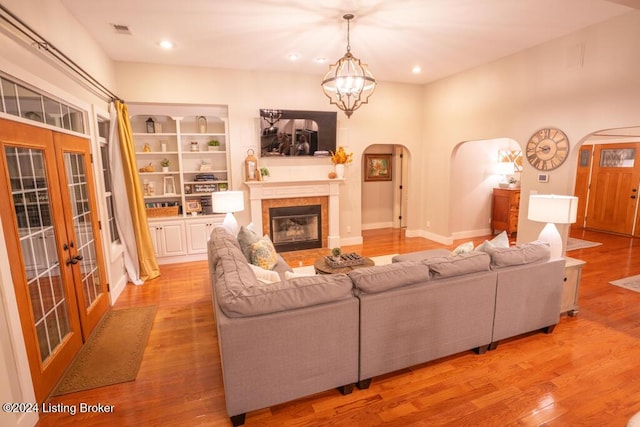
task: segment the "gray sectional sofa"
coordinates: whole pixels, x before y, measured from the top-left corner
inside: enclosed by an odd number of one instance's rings
[[[358,268],[347,275],[341,274],[286,278],[286,271],[291,270],[279,256],[276,269],[282,280],[266,284],[258,280],[235,238],[220,227],[212,231],[208,249],[214,311],[216,320],[227,411],[234,426],[244,424],[244,413],[334,388],[348,394],[356,383],[361,388],[368,387],[373,377],[471,349],[481,353],[495,348],[500,340],[540,329],[550,332],[559,320],[564,267],[564,260],[549,261],[548,245],[534,242],[513,248],[500,249],[489,247],[483,251],[450,256],[447,250],[428,251],[398,256],[391,265]]]

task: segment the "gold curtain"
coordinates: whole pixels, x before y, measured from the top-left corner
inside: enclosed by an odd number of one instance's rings
[[[140,183],[138,176],[134,144],[127,106],[119,101],[115,101],[118,120],[118,131],[126,189],[135,236],[140,268],[140,278],[144,281],[158,277],[160,272],[155,255],[148,225],[146,211]]]

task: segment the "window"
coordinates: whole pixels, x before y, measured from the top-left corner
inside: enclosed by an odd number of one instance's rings
[[[0,112],[21,117],[33,121],[81,133],[86,133],[85,128],[85,114],[80,110],[46,95],[39,90],[22,83],[18,83],[4,75],[0,75]]]
[[[634,167],[635,153],[635,148],[627,148],[625,149],[603,149],[601,152],[600,167],[611,167],[632,168]]]
[[[107,217],[112,244],[120,242],[119,234],[116,226],[114,213],[111,176],[109,166],[110,162],[109,153],[109,141],[108,137],[109,125],[109,121],[99,117],[98,120],[98,128],[101,156],[101,166],[103,174],[107,212]]]

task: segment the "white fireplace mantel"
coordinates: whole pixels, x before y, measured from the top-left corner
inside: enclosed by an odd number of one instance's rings
[[[316,179],[288,181],[246,181],[245,183],[249,188],[249,193],[251,220],[256,228],[260,235],[264,234],[264,230],[262,230],[262,205],[261,201],[264,199],[281,199],[301,197],[328,196],[328,232],[327,241],[330,248],[340,246],[339,201],[339,188],[344,179],[326,179]]]

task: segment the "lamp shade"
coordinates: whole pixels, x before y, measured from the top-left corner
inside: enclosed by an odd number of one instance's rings
[[[528,215],[528,219],[534,221],[558,224],[568,224],[576,222],[577,212],[578,198],[574,196],[554,195],[531,195],[529,198]]]
[[[241,191],[225,191],[221,192],[216,192],[212,193],[212,211],[215,213],[230,213],[242,211],[244,210],[244,193]]]

